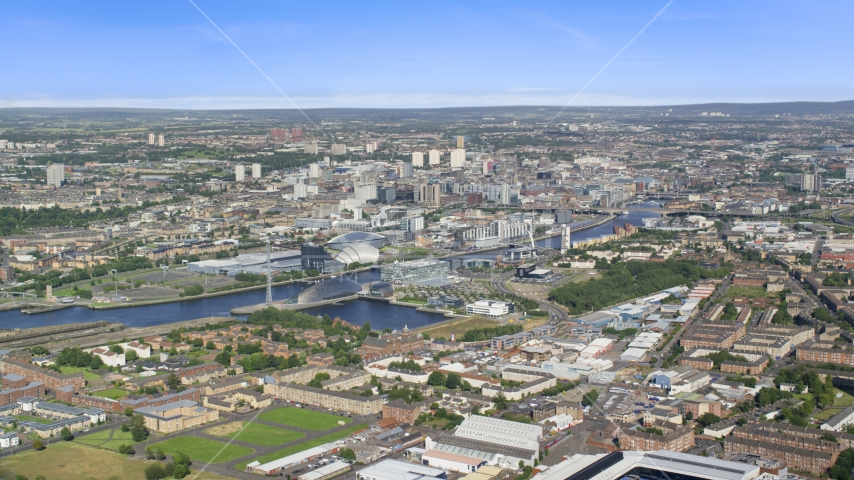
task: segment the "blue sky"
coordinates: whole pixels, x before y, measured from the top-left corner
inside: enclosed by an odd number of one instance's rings
[[[488,105],[565,105],[668,2],[515,2],[505,1],[419,2],[195,1],[300,107],[434,107]],[[118,2],[114,1],[74,2],[6,2],[0,32],[0,107],[31,106],[107,106],[197,108],[289,108],[291,104],[187,1]],[[854,2],[728,1],[703,2],[676,0],[576,99],[573,105],[653,105],[712,102],[831,101],[854,99],[854,28]]]

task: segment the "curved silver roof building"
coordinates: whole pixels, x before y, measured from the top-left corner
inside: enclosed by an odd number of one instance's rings
[[[311,286],[301,291],[297,297],[297,303],[302,304],[320,302],[326,300],[348,296],[358,293],[362,290],[362,286],[357,282],[342,277],[326,280]]]
[[[336,256],[334,259],[347,265],[354,263],[375,263],[379,258],[379,250],[375,247],[367,243],[359,243],[351,245],[346,245]]]
[[[369,295],[377,297],[389,297],[393,296],[394,292],[393,285],[387,282],[375,282],[370,286],[369,291]]]
[[[354,231],[339,236],[327,242],[326,247],[331,249],[342,250],[348,245],[367,244],[378,249],[383,247],[388,242],[384,236],[375,233]]]

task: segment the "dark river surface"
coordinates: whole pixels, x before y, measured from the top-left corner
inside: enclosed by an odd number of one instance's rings
[[[41,314],[28,315],[16,310],[0,312],[0,328],[27,328],[105,320],[124,324],[131,327],[143,327],[213,316],[231,316],[230,310],[237,307],[263,303],[266,295],[263,289],[249,291],[207,298],[153,305],[102,310],[93,310],[78,306]],[[444,320],[443,315],[417,311],[413,308],[391,305],[385,302],[364,300],[353,300],[340,305],[327,305],[306,310],[302,312],[318,315],[338,316],[353,324],[361,324],[369,320],[373,329],[410,327],[415,328]],[[629,213],[603,225],[572,234],[572,240],[577,241],[612,234],[614,225],[627,222],[641,226],[643,218],[659,215],[647,212],[632,212],[629,206]],[[301,284],[273,287],[273,301],[292,297],[309,285]],[[357,273],[355,280],[363,284],[379,281],[379,270]],[[553,237],[535,242],[537,246],[559,248],[561,237]],[[493,258],[500,254],[500,250],[488,252],[467,254],[465,258]]]

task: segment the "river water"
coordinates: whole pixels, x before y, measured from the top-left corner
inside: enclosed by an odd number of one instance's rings
[[[0,312],[0,328],[28,328],[104,320],[120,323],[133,327],[143,327],[213,316],[230,316],[230,310],[238,307],[263,303],[266,295],[264,289],[249,291],[207,298],[153,305],[102,310],[91,310],[85,307],[76,306],[57,311],[33,315],[26,315],[17,310]],[[392,305],[377,301],[355,300],[339,305],[327,305],[306,310],[302,312],[318,315],[338,316],[354,324],[361,324],[369,320],[373,329],[392,328],[401,328],[405,325],[414,328],[442,321],[444,317],[436,313],[418,312],[413,308]],[[573,241],[583,240],[613,233],[613,226],[627,222],[641,226],[643,218],[659,215],[647,212],[632,212],[630,207],[629,213],[603,225],[572,234]],[[273,299],[277,301],[294,296],[308,285],[294,283],[293,285],[273,287]],[[357,273],[354,280],[365,285],[379,280],[379,270]],[[560,236],[537,241],[536,246],[560,248]],[[466,258],[493,258],[501,253],[497,251],[467,254]]]

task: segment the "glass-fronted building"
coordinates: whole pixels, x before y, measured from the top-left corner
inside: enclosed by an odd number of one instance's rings
[[[439,279],[443,279],[449,274],[449,264],[445,261],[433,259],[420,259],[416,260],[385,265],[381,266],[381,280],[385,282],[403,284],[418,283],[430,280]]]

